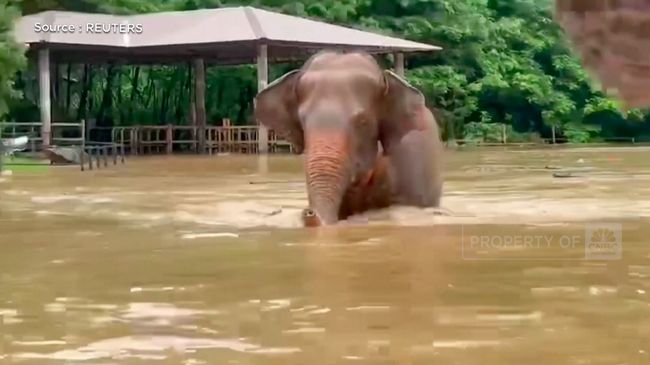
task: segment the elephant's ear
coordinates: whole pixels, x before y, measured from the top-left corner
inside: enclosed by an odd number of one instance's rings
[[[426,123],[426,117],[421,113],[426,112],[425,98],[423,94],[416,88],[410,84],[403,78],[389,70],[384,70],[384,87],[382,101],[382,109],[379,125],[379,132],[380,138],[384,151],[390,151],[391,141],[398,141],[405,134],[413,130],[426,130],[428,127]]]
[[[287,140],[293,147],[294,151],[298,154],[302,153],[304,146],[304,142],[303,131],[297,113],[297,102],[296,85],[299,78],[299,70],[295,70],[287,73],[274,81],[261,91],[257,95],[254,100],[254,113],[255,119],[272,130],[279,136]]]

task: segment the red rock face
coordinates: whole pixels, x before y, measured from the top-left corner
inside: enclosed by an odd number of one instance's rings
[[[650,82],[650,0],[556,0],[556,18],[582,59],[583,64],[600,82],[604,90],[617,97],[630,108],[650,107],[650,90],[647,86]]]

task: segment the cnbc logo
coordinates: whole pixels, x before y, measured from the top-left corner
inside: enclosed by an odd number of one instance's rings
[[[619,223],[590,223],[585,225],[585,259],[592,260],[607,260],[620,259],[622,250],[622,225]]]

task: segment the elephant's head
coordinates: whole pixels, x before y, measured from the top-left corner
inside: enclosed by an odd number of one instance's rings
[[[422,94],[392,72],[382,70],[373,57],[364,53],[340,53],[325,50],[311,57],[301,69],[289,72],[270,84],[258,94],[255,100],[255,118],[291,143],[297,154],[304,152],[309,205],[322,224],[333,224],[339,220],[338,213],[344,193],[351,184],[370,173],[375,163],[381,142],[384,149],[390,149],[390,142],[413,127],[410,123],[412,114],[425,103]]]

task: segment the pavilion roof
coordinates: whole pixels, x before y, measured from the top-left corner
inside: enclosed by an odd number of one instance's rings
[[[45,46],[51,50],[52,57],[60,61],[78,61],[85,62],[119,60],[129,63],[160,63],[186,61],[192,57],[203,57],[207,63],[228,64],[253,63],[258,53],[258,45],[267,43],[269,60],[278,61],[303,58],[308,54],[324,48],[351,49],[364,50],[373,54],[400,52],[404,53],[441,50],[440,47],[298,17],[246,6],[186,11],[165,12],[131,15],[117,15],[71,12],[67,11],[48,11],[22,17],[18,20],[15,31],[17,40],[26,44],[33,50]],[[72,32],[55,32],[37,31],[37,26],[45,25],[52,26],[71,25]],[[106,27],[113,27],[107,32],[90,32],[88,28],[94,26],[96,30]]]

